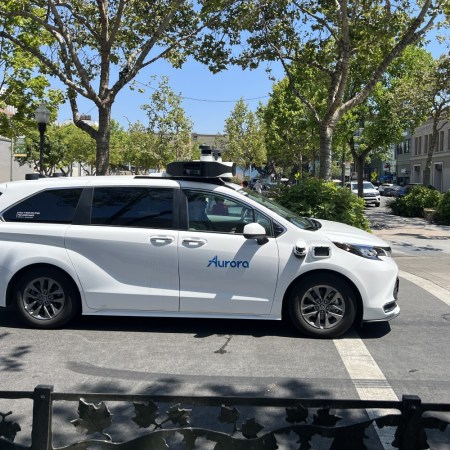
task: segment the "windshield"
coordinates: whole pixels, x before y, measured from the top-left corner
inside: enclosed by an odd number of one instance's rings
[[[365,181],[363,183],[363,189],[375,189],[374,185],[371,182]],[[356,182],[352,182],[351,184],[351,188],[352,190],[356,190],[358,189],[358,185]]]
[[[245,195],[253,200],[269,209],[291,223],[299,228],[309,230],[316,229],[319,227],[315,222],[308,218],[299,216],[294,213],[286,208],[283,207],[273,200],[268,198],[248,189],[242,189],[238,191],[244,195]]]

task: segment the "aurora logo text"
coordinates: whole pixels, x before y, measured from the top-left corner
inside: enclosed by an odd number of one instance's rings
[[[249,263],[248,261],[224,260],[223,261],[219,260],[217,254],[213,259],[209,260],[207,267],[213,266],[217,268],[217,267],[222,268],[249,268]]]

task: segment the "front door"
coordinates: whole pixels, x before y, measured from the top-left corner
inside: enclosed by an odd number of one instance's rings
[[[189,223],[189,230],[180,231],[179,242],[180,304],[180,311],[186,313],[193,312],[197,313],[236,314],[270,314],[278,276],[278,248],[276,239],[270,237],[267,243],[260,245],[253,239],[246,239],[242,234],[245,223],[256,220],[270,228],[269,220],[244,204],[237,201],[218,194],[205,193],[201,200],[201,191],[185,191],[188,201],[196,202],[203,201],[204,223],[200,223],[196,206],[187,208],[193,220]],[[215,213],[224,209],[213,208],[218,204],[227,206],[226,213]]]

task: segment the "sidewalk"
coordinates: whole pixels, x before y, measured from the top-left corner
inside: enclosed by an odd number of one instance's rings
[[[446,226],[431,224],[421,218],[408,218],[391,215],[385,207],[370,207],[366,210],[366,216],[371,223],[372,232],[390,244],[393,251],[393,256],[401,270],[430,281],[450,292],[450,226]]]

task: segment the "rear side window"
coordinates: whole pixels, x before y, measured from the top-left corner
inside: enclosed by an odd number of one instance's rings
[[[40,192],[18,203],[3,213],[3,220],[11,222],[57,223],[62,224],[71,224],[80,196],[82,192],[82,188],[66,189],[53,189]]]
[[[162,228],[169,229],[173,228],[173,189],[138,187],[103,187],[94,189],[91,217],[91,224],[94,225],[151,228]]]

